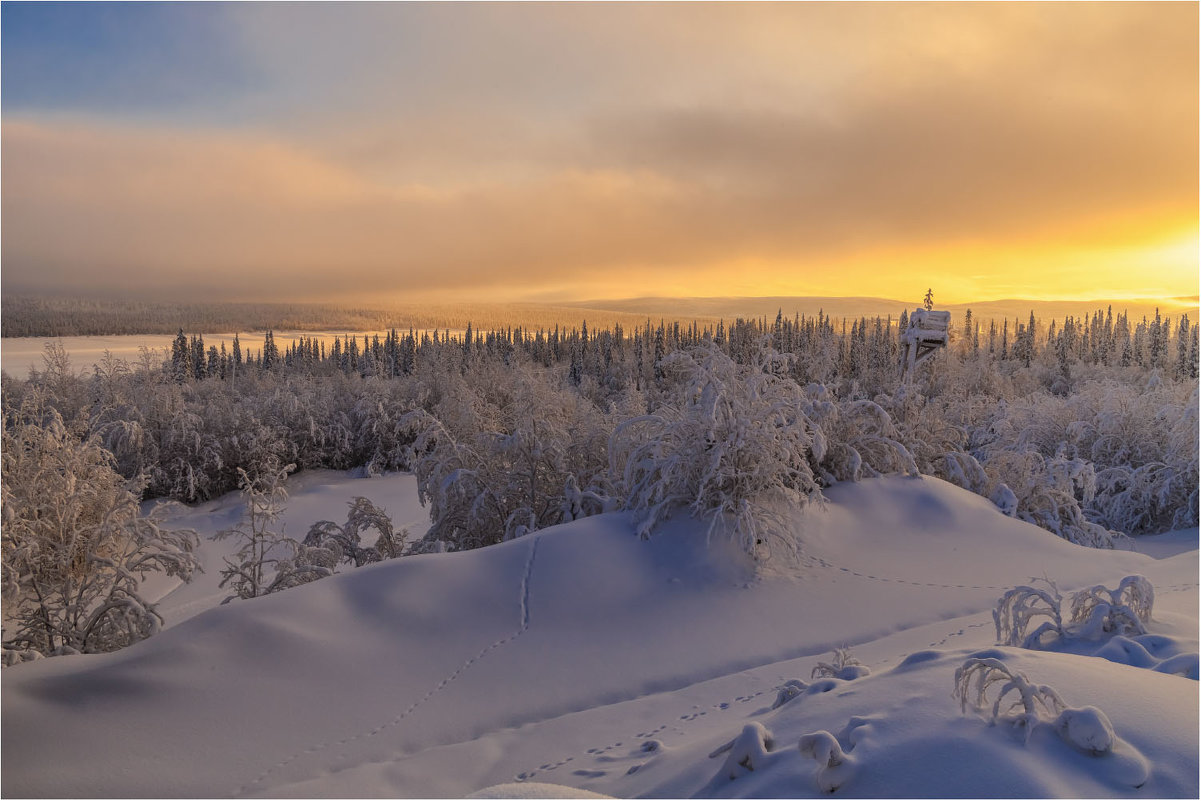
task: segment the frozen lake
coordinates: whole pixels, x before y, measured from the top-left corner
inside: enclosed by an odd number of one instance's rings
[[[90,373],[94,364],[101,359],[106,350],[135,366],[142,359],[142,348],[148,348],[157,362],[168,358],[175,335],[145,335],[81,336],[51,338],[29,337],[7,337],[0,339],[0,369],[15,377],[27,377],[32,366],[42,370],[46,345],[57,340],[62,343],[70,358],[73,369]],[[324,343],[328,351],[334,339],[350,335],[363,338],[364,332],[324,331],[274,331],[276,345],[283,350],[302,337],[315,338]],[[264,332],[237,332],[243,350],[261,351],[264,339]],[[231,350],[234,333],[204,335],[204,346],[225,344],[227,351]],[[382,339],[388,332],[381,330],[365,332],[368,338],[377,335]],[[450,330],[451,335],[462,336],[463,330]]]

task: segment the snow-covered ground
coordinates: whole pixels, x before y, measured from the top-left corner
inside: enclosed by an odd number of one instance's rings
[[[396,559],[260,599],[218,606],[222,543],[205,544],[206,574],[184,587],[166,580],[154,589],[171,628],[115,654],[54,658],[3,670],[3,794],[7,796],[94,796],[553,797],[584,791],[622,797],[807,797],[827,794],[902,797],[1198,797],[1198,682],[1151,669],[1168,658],[1198,652],[1198,531],[1178,532],[1137,543],[1146,552],[1085,550],[999,513],[990,502],[939,480],[890,477],[836,486],[797,519],[805,563],[772,566],[757,577],[742,552],[719,541],[707,546],[701,525],[686,518],[670,520],[657,538],[641,542],[624,513],[588,518],[480,551]],[[1099,583],[1112,587],[1131,573],[1148,577],[1156,591],[1150,636],[1037,651],[997,647],[991,610],[1004,590],[1046,576],[1065,592]],[[1067,707],[1098,707],[1112,724],[1115,745],[1098,756],[1073,746],[1048,723],[1025,733],[962,711],[953,693],[956,669],[977,652],[1056,690]],[[316,471],[291,479],[286,533],[299,538],[316,519],[344,520],[349,498],[364,494],[416,535],[427,524],[409,475],[361,479]],[[241,502],[234,494],[196,508],[174,507],[175,522],[209,533],[237,522]],[[845,645],[871,673],[852,680],[813,680],[812,668]]]

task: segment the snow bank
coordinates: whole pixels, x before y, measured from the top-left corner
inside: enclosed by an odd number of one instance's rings
[[[625,513],[587,518],[483,550],[390,560],[274,595],[195,613],[208,597],[188,586],[164,594],[163,607],[195,614],[149,640],[117,653],[43,660],[3,670],[2,744],[6,758],[0,789],[5,796],[461,796],[498,785],[542,781],[614,796],[818,796],[820,765],[797,746],[803,737],[826,731],[854,767],[839,793],[863,796],[1197,796],[1197,681],[1086,655],[993,648],[1013,668],[1057,690],[1071,708],[1097,707],[1131,751],[1116,762],[1089,756],[1054,734],[1025,743],[961,710],[951,696],[954,671],[968,655],[993,645],[992,605],[1004,590],[1046,573],[1066,592],[1142,573],[1156,586],[1156,607],[1148,627],[1196,653],[1197,564],[1195,552],[1164,557],[1080,548],[1000,513],[988,501],[936,479],[882,478],[831,488],[828,501],[798,518],[806,564],[793,572],[757,577],[748,558],[728,542],[707,548],[686,516],[668,521],[661,536],[639,541]],[[408,506],[363,490],[363,481],[330,475],[289,490],[302,529],[315,520],[344,518],[346,498],[364,494],[391,511],[399,529]],[[821,678],[803,694],[771,709],[781,687],[847,645],[869,671],[852,680]],[[757,766],[731,780],[709,756],[753,723],[772,733]],[[227,516],[236,501],[225,497],[189,515]],[[1148,776],[1141,791],[1129,784],[1138,752]]]

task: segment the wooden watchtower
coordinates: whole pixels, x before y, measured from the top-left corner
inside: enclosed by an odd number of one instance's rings
[[[909,317],[908,327],[901,333],[903,381],[910,381],[916,366],[932,356],[947,345],[950,320],[950,312],[941,310],[915,309]]]

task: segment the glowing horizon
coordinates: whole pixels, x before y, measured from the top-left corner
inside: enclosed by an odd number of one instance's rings
[[[352,301],[383,296],[446,302],[767,295],[918,297],[929,285],[946,304],[1008,299],[1178,298],[1198,295],[1198,9],[1196,4],[1073,4],[405,5],[149,5],[32,3],[3,5],[3,290],[189,299]]]

